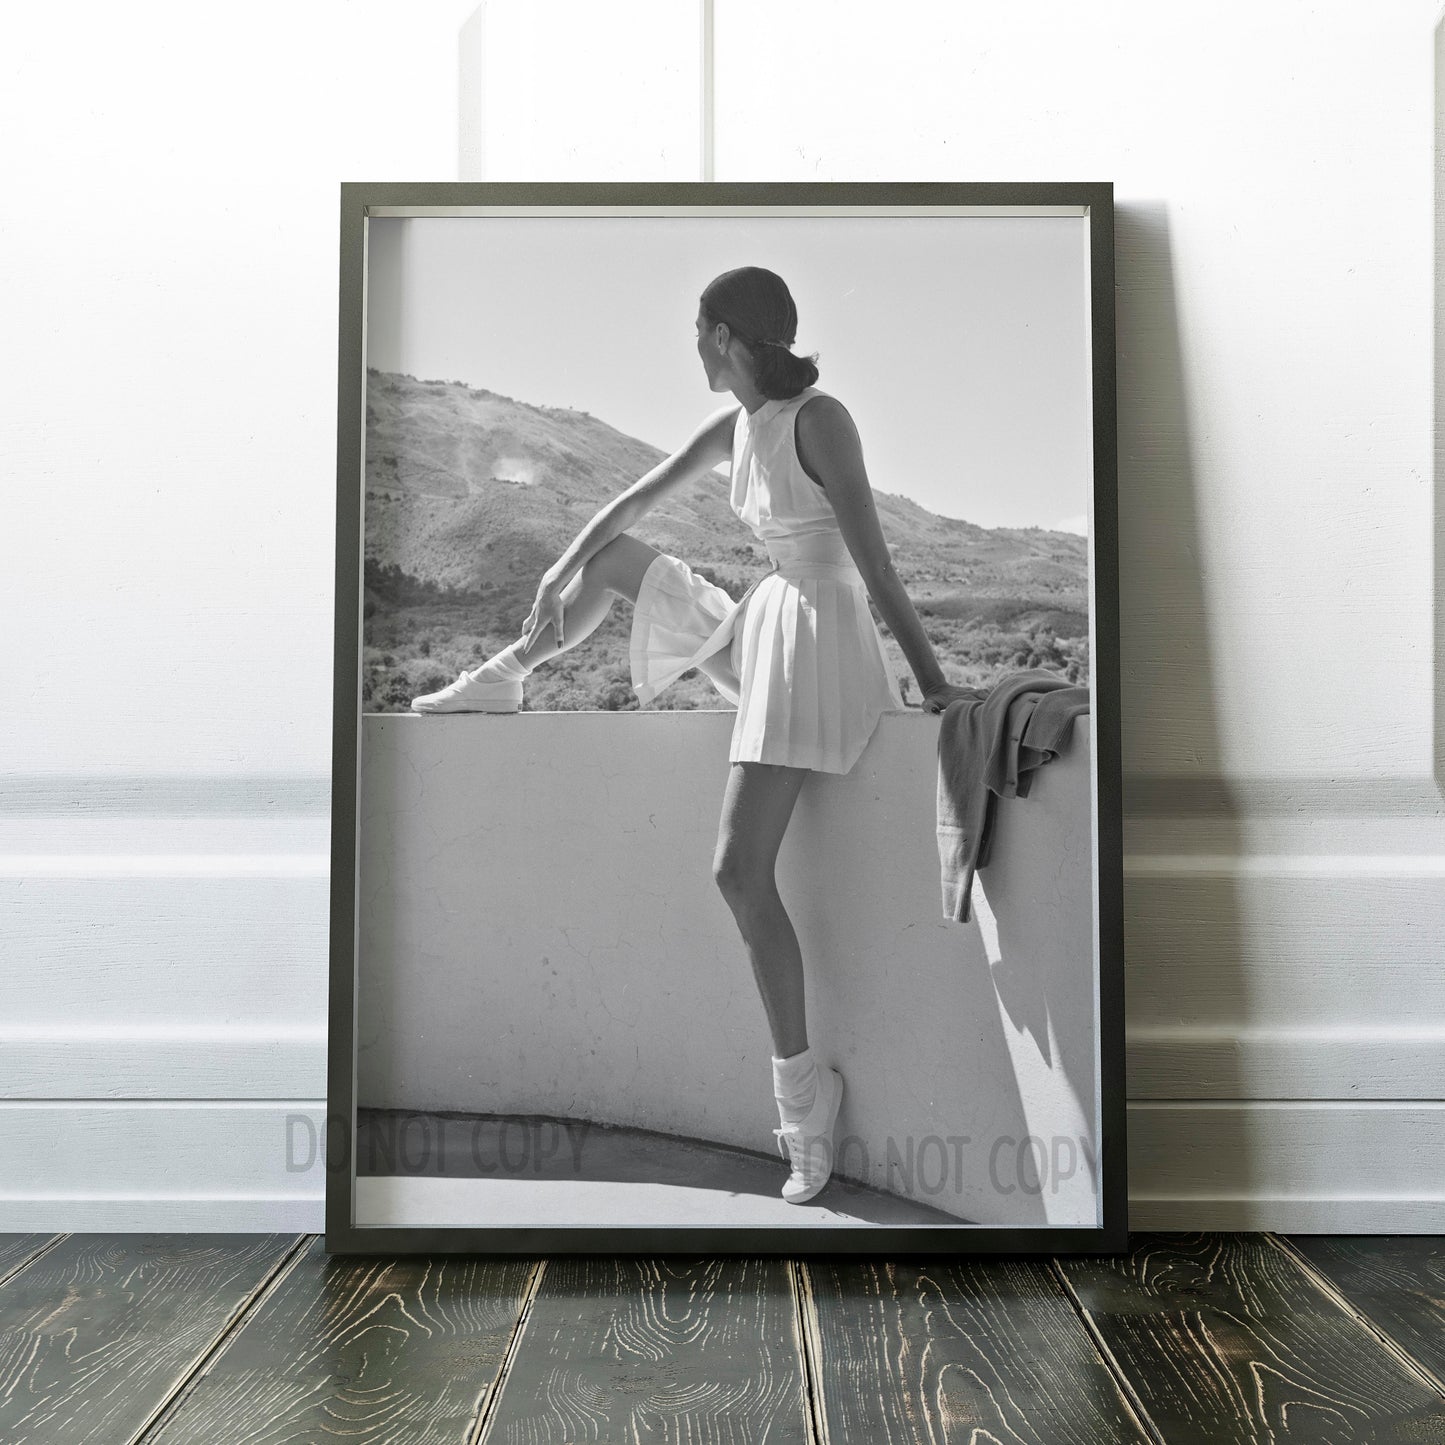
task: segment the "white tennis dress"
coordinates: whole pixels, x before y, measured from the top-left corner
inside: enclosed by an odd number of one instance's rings
[[[677,558],[660,553],[644,574],[634,612],[630,644],[631,681],[645,706],[682,673],[727,648],[737,689],[714,683],[737,708],[729,761],[758,761],[836,773],[849,772],[874,733],[879,716],[904,706],[869,607],[865,583],[849,553],[827,494],[800,466],[793,435],[797,411],[820,390],[809,386],[793,398],[767,401],[753,414],[740,410],[732,442],[731,508],[767,548],[773,566],[736,602]]]

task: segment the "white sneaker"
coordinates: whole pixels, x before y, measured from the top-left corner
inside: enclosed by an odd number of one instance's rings
[[[512,713],[520,709],[523,693],[521,681],[479,681],[463,670],[455,681],[439,691],[414,698],[410,708],[419,713],[477,712]]]
[[[831,1175],[834,1159],[833,1133],[843,1094],[843,1080],[838,1071],[827,1066],[818,1068],[818,1079],[813,1104],[802,1120],[784,1123],[782,1127],[772,1130],[778,1139],[780,1153],[785,1150],[791,1164],[791,1172],[781,1191],[783,1199],[793,1203],[805,1203],[821,1191]]]

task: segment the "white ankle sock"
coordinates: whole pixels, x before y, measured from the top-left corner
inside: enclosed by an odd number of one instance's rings
[[[474,680],[487,682],[522,681],[533,671],[521,663],[517,656],[520,643],[513,643],[496,654],[486,662],[469,674]]]
[[[810,1047],[794,1055],[783,1058],[772,1056],[775,1097],[786,1122],[792,1122],[804,1117],[813,1104],[817,1085],[817,1066]]]

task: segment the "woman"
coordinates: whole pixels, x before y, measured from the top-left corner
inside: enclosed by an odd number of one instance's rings
[[[744,267],[720,275],[703,291],[696,320],[697,348],[711,390],[737,399],[705,420],[681,448],[597,513],[542,579],[522,638],[446,688],[412,701],[416,712],[513,711],[520,707],[523,680],[535,667],[592,634],[618,596],[634,604],[630,657],[634,687],[644,704],[689,668],[699,667],[738,709],[713,872],[745,942],[772,1034],[774,1086],[782,1127],[774,1131],[792,1166],[782,1197],[798,1204],[816,1196],[831,1174],[833,1132],[844,1084],[837,1070],[816,1063],[807,1039],[803,971],[798,941],[775,884],[775,860],[807,772],[847,773],[853,766],[883,713],[904,707],[867,604],[870,596],[909,660],[930,713],[978,692],[949,685],[895,571],[876,515],[856,429],[846,408],[816,387],[816,359],[793,355],[797,310],[784,280],[764,267]],[[732,509],[767,546],[774,567],[738,601],[626,531],[663,497],[730,459]]]

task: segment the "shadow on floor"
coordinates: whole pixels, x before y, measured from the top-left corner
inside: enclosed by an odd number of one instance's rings
[[[631,1127],[537,1115],[484,1115],[406,1110],[359,1109],[356,1160],[357,1178],[487,1180],[516,1200],[517,1186],[540,1185],[537,1195],[557,1193],[546,1185],[568,1184],[571,1211],[587,1218],[589,1198],[595,1202],[598,1217],[627,1213],[629,1197],[636,1202],[633,1220],[655,1223],[674,1198],[679,1218],[695,1219],[700,1202],[716,1210],[717,1225],[764,1222],[771,1215],[790,1224],[804,1223],[803,1214],[824,1215],[833,1223],[961,1225],[972,1222],[944,1210],[835,1176],[807,1206],[790,1205],[779,1195],[788,1170],[781,1156]]]

